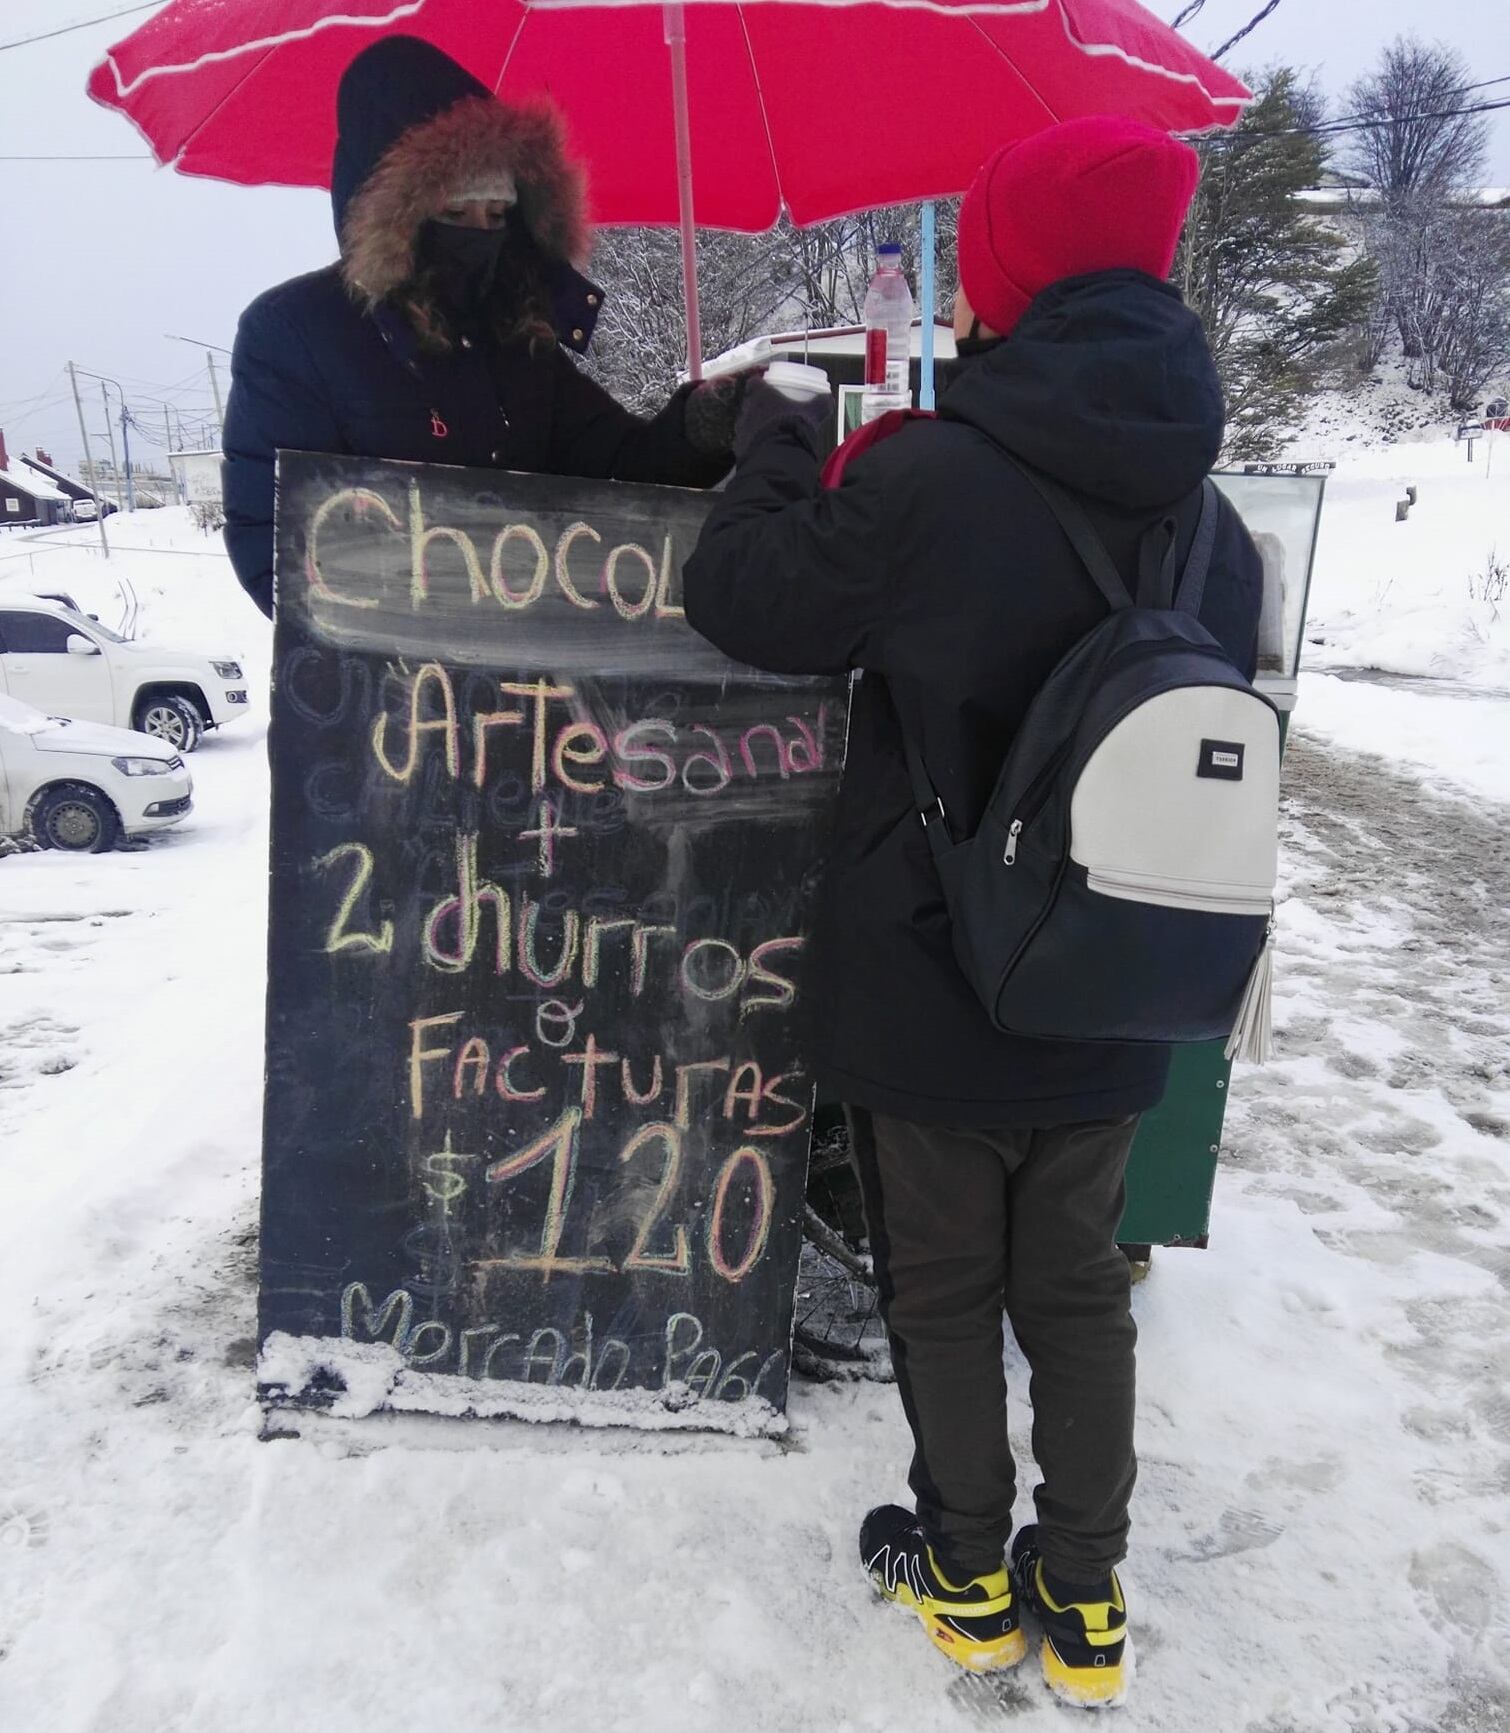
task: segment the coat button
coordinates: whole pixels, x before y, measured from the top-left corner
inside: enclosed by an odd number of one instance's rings
[[[463,335],[460,340],[460,346],[465,350],[470,350],[473,346],[473,342],[470,337]]]
[[[491,454],[491,461],[496,464],[503,462],[503,453],[501,449],[495,449]]]
[[[590,307],[597,307],[599,304],[599,296],[595,294],[589,294],[586,298],[587,305]]]
[[[572,335],[573,341],[580,342],[584,340],[584,331],[580,326],[573,329]]]

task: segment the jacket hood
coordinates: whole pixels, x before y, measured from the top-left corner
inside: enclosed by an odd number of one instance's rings
[[[1125,509],[1155,509],[1174,503],[1198,487],[1217,460],[1224,432],[1224,408],[1218,376],[1202,326],[1173,286],[1137,271],[1119,270],[1070,279],[1053,285],[1035,299],[1010,336],[964,367],[940,403],[940,416],[973,424],[1025,461],[1077,492]]]
[[[457,186],[506,172],[515,179],[523,225],[548,266],[569,265],[585,256],[588,243],[583,176],[566,154],[563,123],[549,103],[505,104],[438,48],[413,37],[392,35],[359,53],[341,80],[337,100],[338,137],[332,172],[332,199],[346,285],[359,300],[373,307],[413,279],[419,231]]]

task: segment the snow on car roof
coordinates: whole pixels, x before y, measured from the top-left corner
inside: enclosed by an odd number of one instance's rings
[[[54,614],[66,614],[75,611],[57,595],[43,595],[29,588],[18,587],[12,588],[0,578],[0,608],[15,609],[34,609]],[[17,574],[21,582],[28,585],[36,580],[29,576],[23,579]]]

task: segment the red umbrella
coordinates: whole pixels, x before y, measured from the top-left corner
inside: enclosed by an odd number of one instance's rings
[[[374,36],[399,32],[425,36],[507,100],[546,92],[567,112],[575,151],[588,163],[594,216],[603,223],[682,224],[689,265],[692,222],[756,232],[772,226],[784,208],[797,223],[961,191],[992,148],[1058,120],[1100,111],[1126,114],[1175,131],[1233,123],[1249,92],[1132,0],[690,0],[685,7],[656,0],[174,0],[109,52],[88,80],[93,98],[128,115],[162,161],[183,172],[246,184],[328,186],[335,132],[335,90],[343,69]]]

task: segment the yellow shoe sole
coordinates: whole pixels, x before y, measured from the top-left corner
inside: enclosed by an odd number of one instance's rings
[[[987,1673],[1007,1670],[1021,1663],[1027,1654],[1026,1634],[1020,1627],[998,1638],[987,1641],[972,1639],[948,1627],[943,1617],[920,1605],[906,1584],[899,1584],[894,1593],[877,1585],[877,1592],[893,1604],[916,1613],[929,1639],[951,1662],[972,1673]]]
[[[1104,1668],[1070,1667],[1061,1659],[1050,1641],[1045,1640],[1042,1645],[1041,1659],[1044,1679],[1051,1693],[1061,1701],[1073,1706],[1090,1709],[1118,1708],[1126,1701],[1131,1675],[1124,1648],[1124,1659]]]

